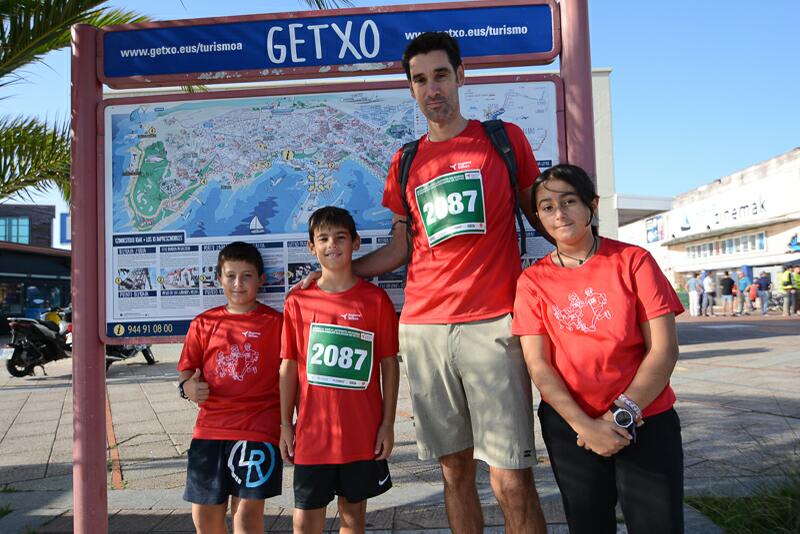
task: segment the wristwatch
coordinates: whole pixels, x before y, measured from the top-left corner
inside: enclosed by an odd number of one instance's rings
[[[190,400],[189,398],[185,392],[184,387],[185,383],[191,378],[187,378],[182,381],[179,382],[178,386],[178,390],[180,398],[188,400]]]
[[[614,404],[609,409],[612,414],[614,423],[618,426],[627,430],[632,433],[632,429],[635,428],[635,416],[627,409]]]

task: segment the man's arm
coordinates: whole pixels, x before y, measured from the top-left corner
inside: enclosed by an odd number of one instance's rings
[[[519,204],[527,220],[531,227],[534,227],[534,214],[532,198],[533,184],[523,190],[517,192]]]
[[[354,274],[362,278],[371,278],[378,275],[390,272],[405,264],[407,257],[406,217],[393,214],[392,223],[392,238],[390,242],[368,254],[353,261],[352,266]]]

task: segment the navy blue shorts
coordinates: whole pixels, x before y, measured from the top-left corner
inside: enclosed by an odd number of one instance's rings
[[[282,487],[282,459],[277,447],[269,443],[254,441],[248,441],[193,439],[188,452],[187,479],[183,499],[196,504],[207,505],[223,504],[229,496],[258,500],[280,495]]]
[[[295,508],[306,510],[324,508],[332,501],[335,495],[345,497],[349,503],[357,503],[376,496],[388,491],[392,486],[387,460],[367,460],[341,464],[299,465],[294,466],[294,482]]]

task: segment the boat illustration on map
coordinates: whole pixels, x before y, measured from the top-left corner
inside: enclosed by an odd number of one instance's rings
[[[251,221],[249,226],[251,233],[256,234],[264,233],[264,227],[263,225],[257,216],[254,216]]]

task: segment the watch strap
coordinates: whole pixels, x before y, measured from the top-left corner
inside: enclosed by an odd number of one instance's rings
[[[180,381],[179,382],[178,386],[179,396],[183,399],[190,400],[184,389],[185,383],[189,381],[192,378],[190,377]]]

